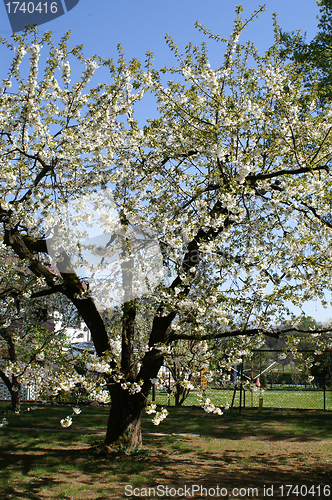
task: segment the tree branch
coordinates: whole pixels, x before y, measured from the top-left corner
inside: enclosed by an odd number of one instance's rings
[[[309,330],[302,330],[295,327],[290,327],[286,329],[282,329],[271,331],[267,331],[263,329],[258,328],[245,330],[236,330],[224,332],[217,334],[196,335],[184,334],[171,334],[168,341],[187,340],[196,340],[198,341],[215,339],[222,338],[227,338],[239,336],[253,336],[259,334],[261,334],[278,339],[281,335],[292,332],[303,333],[317,334],[324,333],[328,333],[332,332],[332,328]]]
[[[297,169],[290,170],[288,169],[282,169],[278,171],[264,174],[263,173],[254,175],[248,175],[245,180],[252,184],[259,180],[271,179],[279,176],[286,175],[297,175],[310,172],[316,171],[320,171],[324,170],[328,173],[330,169],[327,164],[322,166],[314,167],[304,167]]]
[[[36,298],[43,297],[51,295],[55,293],[62,292],[62,286],[60,285],[59,285],[46,289],[41,290],[37,292],[34,292],[31,296],[31,298]]]

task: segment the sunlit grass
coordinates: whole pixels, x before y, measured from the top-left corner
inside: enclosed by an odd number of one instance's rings
[[[258,391],[253,392],[253,398],[250,391],[246,390],[245,396],[242,395],[242,406],[250,407],[253,400],[253,407],[258,407],[260,397],[263,397],[263,406],[271,408],[275,408],[314,409],[324,409],[324,394],[323,390],[300,390],[274,389],[266,388],[262,394]],[[223,406],[227,403],[231,405],[234,393],[234,389],[211,389],[207,388],[204,394],[211,399],[215,405]],[[164,406],[170,405],[174,407],[174,397],[167,394],[166,391],[157,391],[157,396],[156,400],[159,405]],[[188,397],[183,404],[185,406],[198,406],[198,399],[196,391],[191,391]],[[328,390],[326,393],[326,400],[325,402],[327,410],[332,410],[332,391]],[[234,406],[240,406],[240,392],[238,389],[235,395]]]

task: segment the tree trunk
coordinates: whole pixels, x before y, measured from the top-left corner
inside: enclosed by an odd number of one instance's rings
[[[174,395],[175,399],[175,406],[181,406],[185,400],[188,396],[189,392],[189,390],[184,387],[179,383],[176,383],[176,390]]]
[[[20,406],[21,396],[20,396],[22,385],[19,381],[16,376],[12,375],[12,382],[10,391],[11,395],[11,399],[12,409],[13,412],[19,412],[20,410]]]
[[[179,383],[176,383],[176,387],[174,395],[175,401],[175,406],[180,406],[180,397],[181,387]]]
[[[136,303],[135,299],[130,301],[125,303],[122,308],[123,314],[122,323],[123,321],[122,330],[122,354],[121,367],[123,375],[127,378],[130,373],[133,379],[134,353],[135,325],[136,309]]]
[[[6,386],[9,392],[11,397],[11,401],[12,411],[17,413],[20,409],[20,405],[21,399],[20,395],[21,389],[21,384],[13,374],[12,379],[12,380],[6,376],[4,372],[0,371],[0,378],[2,379]]]
[[[133,448],[142,446],[141,421],[141,415],[144,408],[146,398],[142,393],[130,394],[128,390],[123,390],[118,383],[111,388],[111,405],[105,442],[106,445],[122,445],[126,448]]]
[[[11,396],[11,401],[12,411],[15,412],[19,412],[20,410],[20,406],[21,398],[20,393],[21,387],[18,388],[18,384],[16,382],[15,390],[12,389],[10,392]]]

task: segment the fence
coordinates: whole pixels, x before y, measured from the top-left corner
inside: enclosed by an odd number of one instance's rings
[[[242,395],[239,387],[235,393],[235,397],[233,401],[234,393],[234,388],[227,388],[221,389],[207,388],[204,392],[205,397],[209,397],[216,406],[232,405],[237,408],[242,408],[259,407],[259,398],[263,398],[263,408],[301,409],[332,410],[332,390],[328,389],[324,390],[320,389],[305,390],[273,389],[267,389],[262,392],[253,392],[242,388]],[[156,390],[156,401],[158,405],[167,406],[175,406],[175,401],[174,397],[169,395],[166,391]],[[198,392],[193,390],[184,401],[183,406],[199,406]]]
[[[20,394],[22,402],[23,401],[34,401],[35,399],[35,391],[33,387],[24,387],[22,388]],[[7,401],[11,399],[10,393],[6,386],[2,380],[0,380],[0,401],[2,400]]]
[[[259,407],[259,398],[263,398],[263,407],[270,408],[311,409],[332,410],[332,362],[331,351],[317,355],[311,350],[304,350],[300,351],[301,360],[296,357],[289,351],[271,349],[253,350],[251,357],[242,358],[242,365],[233,367],[231,374],[231,382],[227,385],[216,379],[204,389],[205,396],[210,398],[215,405],[219,406],[232,405],[240,409],[244,407]],[[174,405],[176,399],[165,391],[156,391],[156,402],[161,405]],[[187,406],[195,406],[199,404],[197,391],[192,390],[183,404]],[[301,363],[308,358],[316,360],[316,366],[306,370],[300,368]],[[247,382],[251,382],[249,387]]]

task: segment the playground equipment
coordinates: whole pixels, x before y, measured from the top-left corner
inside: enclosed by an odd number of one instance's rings
[[[255,386],[260,389],[261,387],[260,379],[261,375],[269,371],[277,362],[273,361],[268,367],[261,371],[255,376],[253,376],[253,367],[252,370],[252,378],[249,377],[243,373],[243,368],[244,360],[242,356],[242,361],[240,367],[240,376],[239,374],[240,382],[239,386],[240,394],[240,399],[239,412],[241,415],[242,403],[242,393],[245,405],[245,392],[243,388],[243,379],[245,378],[252,383],[256,380]],[[230,409],[229,418],[231,418],[237,389],[238,387],[237,381],[235,379],[233,396],[231,405]],[[260,396],[259,401],[258,413],[262,411],[263,403],[263,398]],[[251,407],[253,407],[253,389],[251,392]],[[235,371],[237,374],[237,368],[232,368],[234,375]]]

